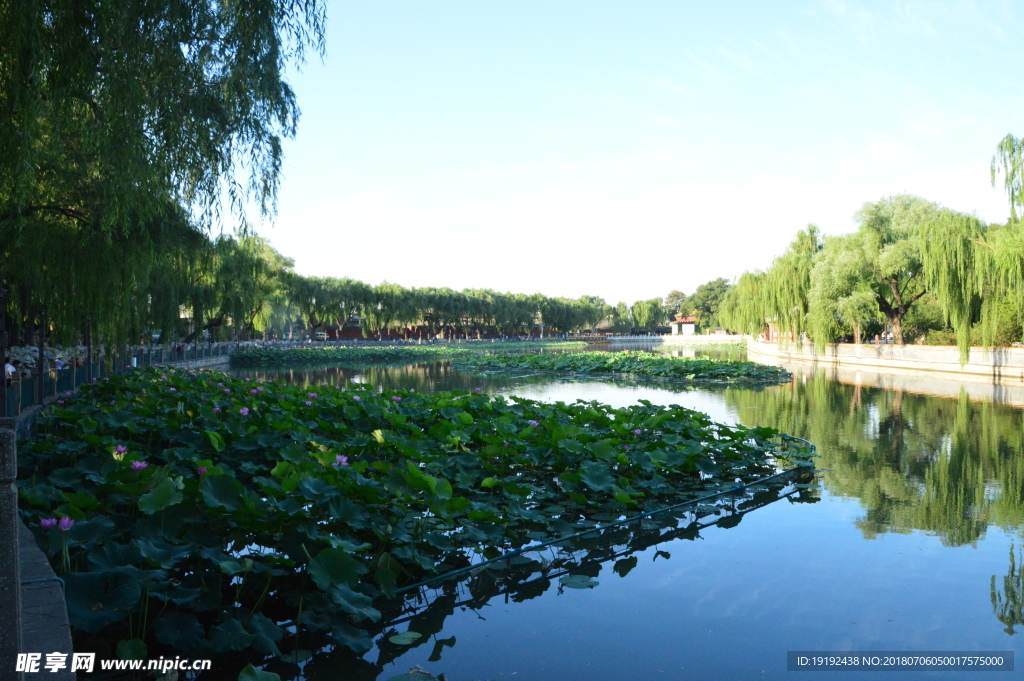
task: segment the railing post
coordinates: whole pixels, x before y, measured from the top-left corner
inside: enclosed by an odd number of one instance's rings
[[[86,370],[86,383],[92,383],[93,375],[93,355],[92,332],[92,328],[91,315],[87,317],[86,334],[87,359]]]
[[[18,497],[15,482],[17,476],[16,419],[2,418],[0,422],[0,669],[2,678],[22,678],[21,674],[14,675],[18,653],[21,652],[21,600],[19,552],[20,518],[18,512]]]
[[[40,309],[40,324],[38,338],[39,344],[38,348],[37,371],[38,380],[36,386],[36,401],[39,405],[43,404],[45,393],[45,381],[44,377],[45,363],[44,347],[45,343],[45,321],[46,313],[45,309]]]
[[[0,277],[0,359],[3,359],[4,365],[4,385],[0,393],[0,417],[6,418],[8,415],[8,388],[6,367],[9,362],[7,358],[8,348],[6,328],[5,324],[6,320],[7,298],[8,292],[5,286],[5,280]]]

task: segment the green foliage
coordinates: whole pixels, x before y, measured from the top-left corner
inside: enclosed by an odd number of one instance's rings
[[[76,632],[76,649],[90,649],[99,641],[126,641],[124,654],[182,654],[204,658],[235,650],[238,668],[302,646],[342,645],[361,654],[372,647],[380,614],[375,602],[403,586],[468,564],[475,554],[511,551],[597,518],[660,507],[740,478],[753,479],[772,471],[772,430],[716,425],[697,412],[643,402],[620,410],[596,403],[554,404],[460,392],[429,394],[322,387],[318,389],[234,379],[217,372],[143,368],[82,389],[82,395],[41,413],[34,438],[19,446],[22,513],[66,582],[69,613]],[[42,527],[39,520],[59,516],[77,519],[70,531]]]
[[[229,205],[244,224],[241,206],[252,201],[266,215],[272,214],[280,175],[282,137],[293,136],[298,115],[294,94],[282,77],[288,65],[301,61],[305,48],[322,48],[324,8],[320,2],[268,2],[259,12],[233,3],[171,1],[150,3],[55,0],[47,3],[19,2],[0,4],[0,248],[0,271],[11,291],[12,313],[17,326],[36,327],[40,308],[45,308],[57,342],[75,341],[88,316],[107,343],[136,342],[144,331],[177,326],[179,305],[193,301],[191,260],[206,261],[217,246],[206,237],[220,221],[220,207]],[[237,284],[241,293],[252,293],[246,281],[220,278],[220,284]],[[236,322],[259,305],[230,310]]]
[[[507,342],[498,344],[434,345],[408,345],[373,347],[322,346],[290,348],[246,348],[232,355],[231,360],[234,365],[247,366],[289,364],[358,363],[390,363],[406,361],[432,361],[470,354],[501,352],[549,347],[564,349],[575,349],[587,347],[587,343],[580,341],[565,341],[549,342],[532,341],[528,342]]]
[[[808,297],[811,286],[811,274],[816,256],[823,246],[817,227],[809,225],[807,229],[799,232],[784,254],[776,258],[767,272],[743,273],[735,287],[726,292],[722,299],[719,316],[722,322],[727,328],[738,330],[751,335],[760,335],[770,320],[797,341],[807,329]]]
[[[662,301],[659,297],[655,299],[636,301],[630,309],[633,325],[636,327],[646,329],[652,329],[660,325],[665,322],[662,306]]]
[[[643,375],[697,382],[709,381],[718,382],[777,382],[789,380],[789,374],[780,368],[756,363],[713,359],[704,357],[688,358],[669,357],[659,353],[643,352],[583,352],[567,354],[499,354],[458,356],[453,359],[455,366],[473,369],[526,369],[580,373],[618,373]]]
[[[719,312],[723,299],[731,288],[731,284],[724,278],[718,278],[698,286],[694,293],[681,302],[680,309],[684,316],[696,316],[698,325],[704,329],[712,329],[720,325]]]

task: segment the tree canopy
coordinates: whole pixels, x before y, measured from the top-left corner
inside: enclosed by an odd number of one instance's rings
[[[260,295],[259,288],[229,291],[225,271],[217,284],[211,278],[217,269],[241,264],[242,251],[253,243],[210,240],[211,233],[235,226],[245,235],[245,204],[255,205],[264,215],[272,215],[280,174],[282,138],[294,134],[299,112],[293,92],[282,76],[288,64],[300,62],[306,49],[322,50],[325,9],[319,0],[269,0],[261,4],[182,0],[153,3],[89,0],[0,3],[0,271],[11,292],[10,320],[17,327],[39,326],[41,309],[57,337],[75,336],[88,318],[106,339],[123,341],[160,318],[177,317],[175,304],[188,297],[195,309],[211,310],[211,287],[222,286],[218,310],[226,304],[238,315],[242,297]]]

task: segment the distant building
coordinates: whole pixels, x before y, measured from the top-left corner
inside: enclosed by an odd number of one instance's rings
[[[678,317],[672,322],[669,325],[672,335],[678,335],[689,336],[697,333],[697,318],[694,316]]]

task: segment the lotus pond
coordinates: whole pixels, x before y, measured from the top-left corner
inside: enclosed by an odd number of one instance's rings
[[[116,404],[103,403],[103,419],[121,419],[117,441],[130,444],[119,461],[114,440],[94,444],[105,458],[102,479],[127,495],[150,474],[135,504],[96,495],[98,508],[81,496],[102,472],[53,470],[39,489],[23,487],[29,523],[78,510],[83,517],[69,530],[34,528],[58,567],[66,560],[95,572],[123,570],[148,590],[149,610],[139,619],[76,635],[82,646],[162,649],[155,622],[173,612],[193,615],[203,630],[182,621],[159,629],[229,648],[218,654],[223,678],[234,678],[243,664],[281,652],[265,669],[286,678],[388,680],[416,666],[451,681],[492,679],[771,678],[786,675],[786,650],[1019,650],[1024,611],[1021,527],[1024,519],[1024,418],[1018,405],[937,396],[915,384],[831,375],[789,365],[795,379],[781,385],[693,385],[636,377],[470,371],[446,360],[396,365],[366,364],[236,368],[225,382],[233,396],[212,398],[223,411],[203,414],[167,403],[167,413],[133,433],[123,405],[145,396],[108,385]],[[619,475],[620,455],[635,455],[649,419],[674,421],[685,431],[708,423],[672,404],[706,413],[712,421],[788,432],[817,444],[817,487],[804,477],[783,478],[620,526],[612,525],[658,495],[633,498],[645,477]],[[355,470],[361,453],[339,465],[338,452],[354,443],[313,405],[329,390],[376,405],[381,411],[353,429],[362,432],[358,445],[382,462],[429,439],[461,457],[459,445],[428,427],[420,434],[388,420],[404,410],[437,407],[456,433],[466,412],[477,426],[487,408],[507,410],[523,453],[556,435],[550,427],[605,423],[598,432],[615,459],[604,459],[612,480],[588,474],[584,458],[567,459],[568,481],[531,477],[526,459],[508,459],[508,470],[442,472],[439,460],[392,481],[376,469]],[[419,508],[420,525],[352,528],[353,510],[294,473],[315,466],[346,486],[363,477],[382,486],[381,505]],[[748,447],[775,441],[766,430],[744,431],[721,429],[725,452],[735,445],[747,452],[738,458],[709,458],[721,480],[750,479],[778,469]],[[216,552],[211,537],[228,538],[259,503],[287,505],[294,498],[310,519],[299,523],[288,509],[263,508],[261,535]],[[260,436],[284,437],[303,430],[304,456],[282,448],[277,474],[252,470]],[[428,581],[442,570],[489,559],[487,531],[508,517],[515,529],[494,543],[506,558],[443,581]],[[293,416],[261,406],[243,417],[234,403],[271,379],[291,384],[270,398]],[[516,494],[516,485],[534,486],[550,499],[539,524]],[[169,418],[200,422],[176,447],[148,445],[175,435],[156,424]],[[99,507],[113,517],[115,537],[87,546]],[[258,500],[216,478],[266,479]],[[430,528],[447,515],[483,532],[483,537]],[[1002,678],[1008,673],[930,672],[924,678]],[[173,512],[191,505],[205,514],[201,532]],[[217,589],[176,575],[184,561]],[[481,506],[453,509],[441,479],[459,496]],[[462,406],[440,407],[425,396],[446,391]],[[108,578],[100,587],[115,595],[131,582]],[[566,411],[555,403],[578,399],[599,403]],[[185,542],[203,546],[199,555],[175,556]],[[616,431],[612,410],[620,408],[630,427]],[[554,540],[548,548],[516,555],[509,551]],[[824,678],[876,678],[870,674],[839,671]],[[116,616],[87,601],[80,604],[100,618]],[[23,469],[25,479],[45,468],[42,458]],[[255,419],[287,422],[249,432]],[[190,390],[170,378],[163,395]],[[374,515],[359,501],[364,523]],[[312,521],[322,507],[326,526]],[[585,495],[587,507],[565,492]],[[237,411],[223,419],[228,401]]]

